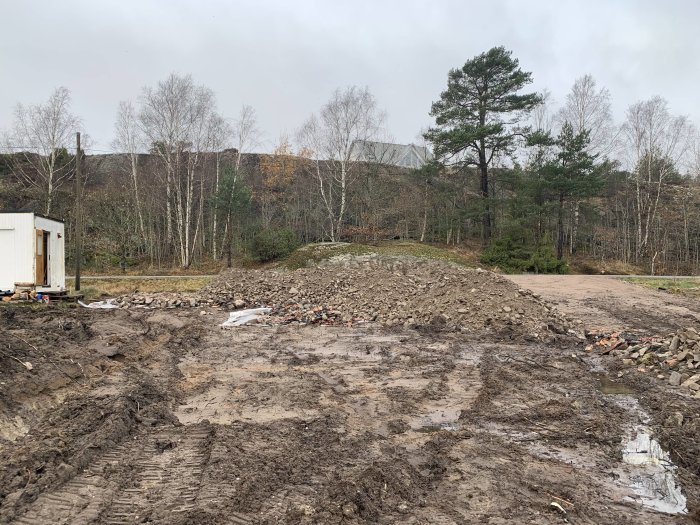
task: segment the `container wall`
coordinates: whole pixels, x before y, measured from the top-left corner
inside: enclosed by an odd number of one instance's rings
[[[30,213],[0,213],[0,290],[14,290],[16,282],[34,282],[34,215]]]

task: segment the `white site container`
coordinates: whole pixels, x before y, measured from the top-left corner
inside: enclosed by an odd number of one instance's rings
[[[17,286],[31,286],[42,292],[60,292],[65,290],[65,268],[64,225],[63,221],[42,216],[29,212],[0,212],[0,291],[15,291]]]

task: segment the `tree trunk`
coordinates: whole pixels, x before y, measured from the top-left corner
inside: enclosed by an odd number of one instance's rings
[[[170,255],[172,250],[173,233],[172,218],[172,207],[171,202],[173,190],[171,189],[175,179],[175,172],[171,155],[167,154],[165,162],[166,162],[166,241],[167,255]]]
[[[337,241],[341,241],[342,231],[342,225],[343,219],[345,212],[346,207],[347,191],[347,168],[344,162],[341,162],[341,177],[340,200],[340,208],[338,214],[336,226],[336,230],[335,237]]]
[[[485,242],[490,241],[492,234],[492,225],[489,201],[489,191],[488,168],[486,161],[485,151],[482,147],[479,152],[480,184],[480,191],[484,204],[484,209],[482,218],[483,236]]]
[[[641,186],[640,182],[637,178],[636,183],[636,200],[637,224],[636,241],[637,243],[635,251],[635,262],[639,262],[642,250],[642,207]]]
[[[218,198],[214,202],[213,213],[212,236],[212,256],[214,260],[217,260],[217,230],[218,202],[217,204]],[[214,192],[215,195],[218,195],[219,188],[220,170],[220,153],[217,151],[216,156],[215,181]]]
[[[571,234],[570,245],[570,254],[573,255],[576,251],[576,246],[578,229],[580,209],[580,200],[575,200],[573,207],[573,222]]]
[[[564,196],[561,192],[559,197],[558,218],[558,228],[557,251],[557,259],[561,261],[563,257],[564,245],[564,229],[563,220],[564,200]]]
[[[47,183],[47,199],[45,209],[45,214],[50,217],[53,193],[53,171],[49,170],[48,178]]]
[[[135,202],[140,233],[144,242],[147,238],[143,218],[143,214],[138,184],[138,158],[136,154],[131,153],[130,156],[131,164],[132,180],[134,188]]]
[[[232,268],[232,233],[231,214],[229,210],[226,227],[227,231],[226,239],[227,249],[227,268]]]

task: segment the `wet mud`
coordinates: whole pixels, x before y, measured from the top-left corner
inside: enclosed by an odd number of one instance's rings
[[[148,523],[173,524],[373,523],[444,524],[483,523],[650,523],[695,523],[700,499],[700,462],[696,442],[699,401],[682,397],[647,379],[620,378],[573,340],[567,342],[507,344],[471,334],[373,326],[246,326],[227,331],[217,328],[227,313],[212,310],[210,316],[188,311],[77,311],[0,309],[3,346],[0,362],[0,523],[121,524]],[[669,474],[664,486],[673,485],[676,504],[657,502],[655,486],[639,487],[660,469]]]

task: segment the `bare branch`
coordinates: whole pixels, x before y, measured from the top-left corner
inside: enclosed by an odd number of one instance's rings
[[[70,113],[70,91],[63,87],[59,87],[52,94],[46,103],[26,107],[19,103],[16,108],[13,129],[6,139],[8,146],[18,146],[25,148],[18,155],[18,160],[15,164],[15,172],[25,183],[42,188],[46,196],[44,212],[50,215],[54,192],[70,175],[72,168],[61,151],[69,149],[81,121]]]

